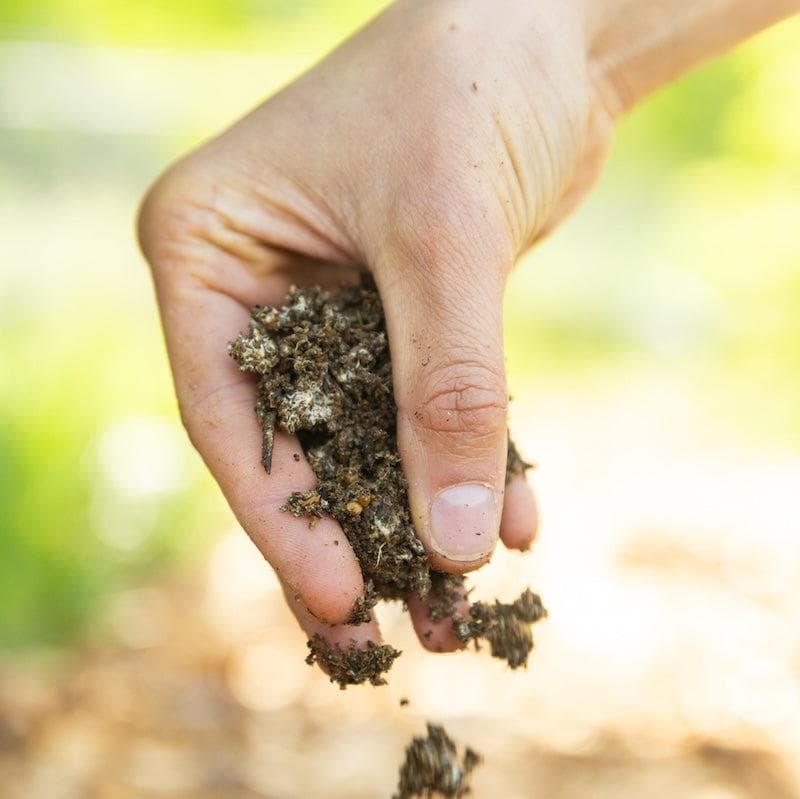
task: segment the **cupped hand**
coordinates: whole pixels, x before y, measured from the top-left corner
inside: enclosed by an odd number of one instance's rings
[[[594,181],[607,151],[612,123],[590,79],[581,20],[572,3],[398,2],[316,67],[219,136],[171,167],[148,193],[140,214],[140,240],[153,271],[182,418],[193,442],[215,476],[241,524],[281,578],[289,603],[305,630],[342,643],[379,638],[376,624],[343,625],[364,588],[357,560],[337,523],[323,518],[310,535],[307,522],[278,510],[291,492],[313,488],[314,478],[295,437],[277,433],[271,475],[260,466],[260,432],[254,411],[254,384],[226,354],[225,344],[246,328],[254,304],[281,304],[290,284],[336,284],[369,269],[385,303],[398,411],[398,438],[416,530],[436,568],[456,573],[474,569],[488,560],[499,537],[508,548],[527,549],[535,535],[537,512],[532,492],[520,477],[505,488],[507,390],[503,362],[502,301],[507,278],[517,256],[572,209]],[[422,644],[437,651],[456,648],[457,642],[447,623],[431,624],[423,600],[411,597],[409,604]]]

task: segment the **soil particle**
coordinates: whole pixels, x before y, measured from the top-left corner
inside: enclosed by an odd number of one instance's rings
[[[380,300],[374,287],[366,283],[330,293],[318,287],[290,289],[287,304],[280,308],[255,306],[248,334],[241,334],[228,348],[242,370],[258,376],[256,413],[263,429],[262,464],[270,471],[275,428],[296,435],[318,482],[314,490],[293,493],[282,508],[291,515],[309,517],[310,525],[326,514],[339,522],[359,561],[366,589],[350,616],[350,624],[363,623],[371,618],[371,609],[379,599],[402,599],[413,592],[424,599],[433,590],[430,618],[437,622],[449,617],[461,641],[487,639],[493,655],[506,658],[513,669],[525,663],[533,643],[528,626],[545,615],[537,596],[528,592],[511,605],[475,603],[466,618],[456,612],[455,602],[465,595],[464,578],[432,572],[423,545],[415,534],[396,439],[396,418],[389,347]],[[378,685],[398,653],[389,646],[366,649],[330,647],[315,639],[310,642],[309,662],[319,661],[340,685],[368,680]],[[507,479],[529,468],[509,440]]]
[[[431,621],[438,622],[448,618],[455,618],[457,603],[465,597],[466,593],[465,578],[460,575],[453,575],[432,571],[431,576],[431,591],[428,597],[428,614]]]
[[[445,797],[463,797],[470,793],[469,780],[471,773],[481,761],[481,756],[468,747],[460,758],[455,744],[441,726],[427,723],[427,737],[415,737],[406,749],[405,759],[400,768],[398,788],[392,799],[413,799],[413,797],[430,797],[435,795]]]
[[[534,468],[534,464],[529,463],[524,460],[519,453],[513,441],[509,436],[508,445],[506,475],[507,481],[516,476],[524,474],[529,469]]]
[[[291,495],[283,506],[281,506],[281,510],[286,511],[297,517],[306,516],[310,518],[309,526],[312,527],[318,518],[322,518],[329,510],[329,504],[327,500],[321,496],[317,490],[311,490],[303,493],[296,492]]]

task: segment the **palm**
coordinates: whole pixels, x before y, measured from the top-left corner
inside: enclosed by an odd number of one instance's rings
[[[253,410],[254,386],[227,356],[224,345],[247,326],[251,306],[281,303],[290,284],[336,283],[365,268],[372,271],[384,301],[398,393],[398,433],[415,519],[424,516],[425,479],[438,450],[450,448],[450,461],[440,466],[461,480],[469,461],[456,451],[486,452],[492,463],[483,482],[501,480],[505,458],[505,387],[502,372],[501,298],[507,274],[519,253],[560,220],[590,188],[607,149],[610,123],[596,105],[579,62],[543,61],[553,44],[533,53],[515,29],[494,32],[505,44],[501,56],[477,16],[456,30],[425,3],[398,22],[390,12],[307,75],[171,170],[152,191],[141,217],[143,246],[154,271],[181,411],[190,437],[215,475],[237,517],[281,577],[291,607],[310,636],[321,631],[330,641],[378,639],[375,622],[354,628],[323,624],[344,621],[364,587],[357,561],[337,523],[323,518],[309,537],[306,523],[278,511],[291,492],[311,489],[315,479],[294,437],[276,435],[271,476],[259,465],[260,432]],[[508,547],[527,548],[535,532],[535,504],[523,480],[506,491],[498,533]],[[432,624],[420,599],[408,598],[415,624],[425,647],[449,650],[458,645],[448,623]],[[433,565],[452,572],[474,568],[489,558],[491,550],[462,565],[431,552]],[[422,330],[431,345],[432,359],[420,359],[412,349]],[[398,71],[397,56],[426,44],[432,58],[406,58]]]

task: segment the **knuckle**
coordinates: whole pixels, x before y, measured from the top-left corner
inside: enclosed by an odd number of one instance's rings
[[[243,413],[254,405],[255,401],[253,383],[248,379],[241,379],[212,388],[200,394],[191,394],[179,391],[178,406],[181,423],[192,445],[205,457],[208,440],[214,437],[217,432],[225,429],[226,421]]]
[[[179,401],[178,407],[181,424],[192,446],[203,455],[204,444],[208,429],[214,426],[219,415],[219,410],[215,412],[206,408],[205,412],[195,404],[190,404]]]
[[[178,407],[180,420],[190,442],[195,449],[199,451],[202,449],[202,435],[201,431],[210,424],[208,420],[203,420],[199,411],[195,405],[185,403],[179,400]]]
[[[136,227],[140,249],[152,267],[157,268],[168,262],[172,248],[191,237],[197,225],[198,210],[202,207],[203,183],[196,169],[188,160],[184,159],[171,167],[154,182],[144,195],[137,214]]]
[[[437,434],[470,434],[474,437],[487,436],[492,437],[505,430],[508,402],[503,376],[494,369],[482,363],[474,361],[460,361],[439,369],[428,382],[420,403],[415,408],[413,412],[416,424],[429,432]]]
[[[463,219],[467,208],[462,208],[456,192],[430,188],[425,192],[408,199],[400,198],[393,216],[397,221],[392,230],[393,243],[405,261],[419,265],[431,266],[452,260],[464,245]]]
[[[436,277],[446,277],[448,284],[455,280],[473,280],[477,269],[484,273],[490,269],[504,274],[509,263],[513,262],[514,242],[505,219],[490,213],[486,209],[493,206],[491,201],[479,202],[471,187],[457,174],[441,175],[423,191],[416,190],[411,197],[399,196],[394,199],[391,217],[394,221],[383,250],[388,257],[389,265],[407,274],[408,270],[426,281]]]

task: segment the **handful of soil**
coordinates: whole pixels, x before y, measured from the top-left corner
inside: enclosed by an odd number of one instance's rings
[[[423,598],[433,595],[432,620],[450,619],[461,642],[487,640],[493,655],[507,660],[511,669],[525,665],[533,644],[530,625],[547,615],[538,596],[527,589],[513,604],[475,602],[465,618],[456,613],[454,603],[464,592],[464,578],[431,571],[425,549],[415,534],[396,439],[396,416],[389,349],[380,299],[372,285],[350,286],[332,294],[318,287],[291,289],[285,307],[254,307],[249,331],[229,345],[229,352],[242,369],[258,376],[256,413],[263,429],[262,464],[270,472],[275,427],[297,436],[318,482],[315,490],[290,495],[283,509],[297,516],[308,516],[310,524],[326,513],[339,522],[360,563],[366,589],[350,620],[353,624],[365,622],[378,599],[402,599],[412,592]],[[350,647],[331,646],[319,635],[309,642],[308,663],[319,662],[342,688],[367,681],[378,684],[399,653],[390,646]],[[509,441],[508,478],[528,468]]]

